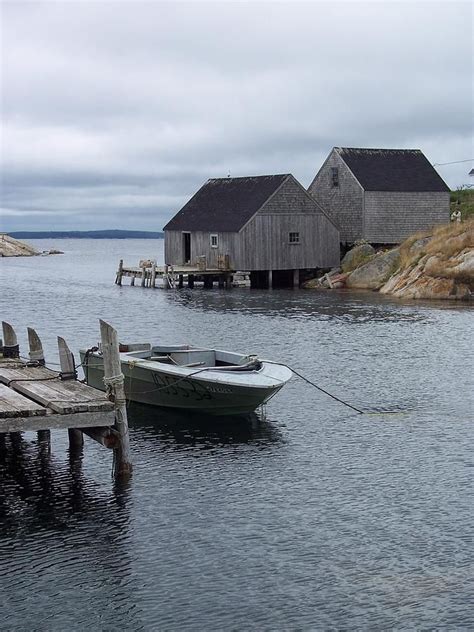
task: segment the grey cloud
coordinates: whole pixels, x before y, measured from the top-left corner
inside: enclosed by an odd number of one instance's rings
[[[4,3],[2,88],[5,132],[2,143],[3,207],[28,212],[39,210],[44,214],[30,217],[30,228],[47,229],[53,216],[65,227],[122,227],[142,217],[157,230],[208,177],[290,171],[307,186],[333,145],[396,147],[420,147],[434,163],[472,157],[472,105],[466,92],[472,73],[472,28],[468,3],[213,3]],[[451,186],[461,184],[469,169],[462,164],[440,170]],[[15,229],[18,216],[5,215],[3,223]]]

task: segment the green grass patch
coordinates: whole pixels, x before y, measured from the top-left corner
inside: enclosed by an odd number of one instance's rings
[[[451,192],[450,209],[451,213],[460,209],[462,221],[472,217],[474,217],[474,189],[463,188]]]

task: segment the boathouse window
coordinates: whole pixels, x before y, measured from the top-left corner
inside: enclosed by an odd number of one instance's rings
[[[289,235],[289,243],[292,244],[299,244],[300,242],[300,236],[299,232],[290,232]]]
[[[332,187],[339,187],[339,174],[338,169],[337,167],[333,167],[332,169],[331,167],[331,177]]]
[[[218,248],[218,235],[216,234],[211,234],[210,237],[210,242],[211,248]]]

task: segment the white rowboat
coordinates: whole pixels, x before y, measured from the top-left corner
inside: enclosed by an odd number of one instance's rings
[[[226,351],[192,347],[187,345],[159,346],[141,345],[120,345],[120,356],[126,397],[130,401],[152,405],[219,415],[245,414],[252,412],[275,395],[292,376],[291,370],[283,365],[259,359],[255,357]],[[100,350],[80,350],[81,359],[87,383],[101,390],[105,390],[103,360]]]

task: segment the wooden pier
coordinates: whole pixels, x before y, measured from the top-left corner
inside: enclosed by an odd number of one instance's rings
[[[28,328],[29,358],[21,358],[16,333],[10,324],[2,321],[3,339],[0,356],[0,436],[5,433],[19,433],[27,431],[37,431],[40,440],[49,442],[51,430],[68,429],[70,450],[82,449],[84,434],[106,447],[114,450],[114,473],[116,477],[128,476],[132,471],[124,390],[121,370],[117,332],[108,324],[100,320],[102,348],[104,359],[106,393],[78,381],[74,357],[64,339],[58,336],[60,371],[55,371],[46,367],[41,341],[35,330]]]
[[[120,260],[117,271],[115,283],[122,286],[122,280],[127,277],[131,279],[130,285],[134,286],[137,280],[140,282],[141,287],[146,287],[157,288],[157,278],[162,282],[160,286],[165,289],[178,288],[182,288],[186,286],[193,289],[195,282],[202,282],[205,288],[212,288],[215,281],[220,288],[231,288],[233,279],[237,271],[223,267],[212,269],[205,268],[205,265],[197,266],[158,266],[155,261],[139,262],[143,264],[136,267],[125,267],[122,260]]]

